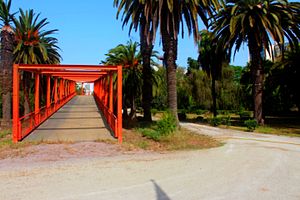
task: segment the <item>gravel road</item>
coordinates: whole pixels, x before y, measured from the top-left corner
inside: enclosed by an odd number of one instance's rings
[[[177,200],[198,200],[206,199],[211,200],[228,199],[232,200],[239,199],[253,199],[257,200],[264,199],[300,200],[300,138],[293,138],[246,133],[191,124],[181,124],[185,127],[200,133],[204,133],[225,140],[226,144],[222,147],[204,150],[164,153],[142,152],[121,153],[117,151],[105,154],[88,156],[82,152],[82,157],[65,157],[61,159],[44,160],[35,157],[32,161],[27,156],[15,158],[0,160],[0,199],[7,200],[53,200],[69,200],[114,199]],[[101,147],[114,151],[110,145]],[[88,143],[76,144],[78,145],[92,145]]]

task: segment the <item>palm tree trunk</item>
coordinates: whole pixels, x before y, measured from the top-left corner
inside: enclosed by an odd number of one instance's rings
[[[164,55],[164,64],[166,65],[167,71],[167,80],[168,100],[168,105],[171,112],[174,116],[177,122],[177,124],[179,123],[177,111],[177,100],[176,79],[176,71],[177,65],[176,67],[177,54],[177,50],[178,40],[173,37],[166,29],[167,26],[163,26],[165,27],[162,31],[162,39]]]
[[[141,18],[140,40],[141,50],[143,61],[143,67],[142,74],[143,78],[142,99],[142,104],[144,112],[144,120],[147,121],[151,122],[152,121],[151,112],[151,105],[153,97],[153,89],[152,76],[151,61],[151,57],[153,48],[152,39],[152,34],[150,40],[147,41],[147,38],[144,33],[145,29],[145,18]]]
[[[257,46],[255,41],[253,41],[249,40],[249,49],[251,60],[251,65],[252,77],[253,85],[252,89],[254,108],[254,117],[258,124],[263,125],[264,125],[263,114],[262,97],[263,99],[263,84],[264,76],[262,62],[261,53],[261,49],[258,45]]]
[[[2,85],[2,111],[3,113],[2,118],[3,116],[2,126],[7,128],[11,127],[12,107],[12,79],[13,57],[13,39],[14,35],[12,30],[9,26],[5,26],[2,28],[1,35],[1,55]]]

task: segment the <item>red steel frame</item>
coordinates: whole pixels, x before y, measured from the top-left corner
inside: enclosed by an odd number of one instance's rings
[[[94,83],[94,97],[98,106],[102,112],[109,126],[120,143],[122,143],[122,66],[111,66],[89,65],[31,65],[15,64],[13,67],[13,141],[17,142],[22,140],[47,119],[76,95],[76,82],[85,83]],[[20,82],[20,71],[27,71],[33,73],[35,77],[35,108],[33,112],[21,117],[19,116]],[[47,78],[46,106],[41,108],[40,107],[40,75],[46,76]],[[51,77],[54,77],[53,85],[51,88]],[[116,76],[116,86],[113,85],[113,80]]]

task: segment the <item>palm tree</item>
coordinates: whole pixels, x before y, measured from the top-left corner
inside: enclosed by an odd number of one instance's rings
[[[106,55],[107,56],[106,60],[101,62],[110,65],[123,65],[123,115],[125,121],[132,121],[136,116],[136,100],[138,96],[139,98],[141,94],[142,84],[142,67],[141,63],[142,59],[140,51],[138,51],[139,45],[137,42],[132,42],[131,40],[125,45],[121,44],[114,48],[110,50]],[[127,109],[129,105],[131,111],[128,116]]]
[[[140,0],[114,0],[114,6],[118,8],[117,15],[117,19],[123,9],[123,18],[122,16],[123,23],[123,27],[131,21],[130,25],[129,34],[130,34],[133,27],[136,32],[139,27],[140,37],[140,48],[142,56],[142,62],[143,66],[142,71],[143,82],[142,91],[142,104],[144,112],[144,121],[152,121],[151,112],[151,105],[153,97],[152,93],[153,93],[152,71],[151,64],[151,59],[153,48],[153,26],[151,26],[151,20],[150,16],[144,16],[145,9],[145,5],[147,5],[146,1],[144,5]]]
[[[11,106],[12,84],[12,77],[13,55],[13,48],[14,32],[11,26],[12,19],[14,14],[11,14],[10,7],[11,9],[11,0],[6,1],[0,0],[0,21],[2,22],[1,37],[1,51],[0,56],[1,60],[0,69],[0,92],[2,96],[2,110],[3,114],[2,117],[3,119],[2,126],[6,127],[10,127],[11,121]]]
[[[250,56],[253,87],[254,113],[254,117],[259,124],[264,124],[262,109],[263,83],[264,75],[262,61],[263,61],[262,52],[265,51],[270,51],[271,41],[275,41],[278,45],[283,45],[286,37],[292,48],[297,44],[300,37],[299,22],[299,13],[300,3],[290,3],[286,0],[229,0],[225,2],[212,23],[212,28],[216,34],[217,39],[224,41],[225,47],[231,50],[234,46],[234,53],[239,50],[244,41],[248,43],[249,52]]]
[[[40,14],[36,15],[32,9],[26,11],[20,10],[20,15],[18,20],[16,19],[14,20],[15,28],[15,38],[14,59],[16,63],[29,64],[56,64],[60,62],[61,57],[59,53],[58,54],[59,48],[57,45],[57,39],[51,35],[55,34],[59,30],[55,29],[46,31],[42,29],[47,25],[48,25],[47,18],[40,20],[39,18]]]
[[[217,99],[216,90],[216,82],[220,77],[222,72],[222,68],[224,64],[228,64],[229,63],[229,59],[228,54],[223,48],[223,44],[219,42],[215,39],[215,35],[207,30],[202,30],[200,33],[200,38],[198,46],[199,52],[198,61],[202,69],[207,73],[210,78],[211,76],[211,91],[213,102],[213,109],[212,107],[214,117],[218,116],[217,115],[216,97]]]
[[[176,64],[177,56],[178,36],[181,30],[183,37],[183,23],[185,22],[189,34],[193,33],[194,38],[196,43],[198,39],[198,17],[199,15],[207,26],[207,21],[206,14],[209,9],[208,5],[212,1],[182,1],[166,0],[144,1],[140,0],[134,4],[135,8],[137,9],[142,7],[143,14],[147,22],[150,22],[151,29],[146,29],[145,34],[150,33],[150,40],[154,41],[156,36],[157,29],[160,29],[160,32],[162,40],[164,55],[164,64],[167,69],[168,100],[168,105],[170,110],[177,120],[178,122],[177,109],[177,103],[176,80],[176,70],[177,66]],[[213,1],[216,3],[219,1]],[[148,31],[150,30],[154,32]]]
[[[59,48],[57,45],[57,39],[52,36],[58,30],[48,30],[46,31],[42,29],[49,23],[46,18],[40,20],[39,18],[40,14],[36,15],[32,9],[26,11],[20,10],[20,15],[18,19],[14,19],[15,29],[15,45],[13,53],[15,63],[26,64],[59,64],[61,57],[58,52]],[[24,105],[25,109],[25,114],[28,114],[30,111],[29,95],[31,74],[27,72],[24,72],[23,77],[23,84],[25,99]]]

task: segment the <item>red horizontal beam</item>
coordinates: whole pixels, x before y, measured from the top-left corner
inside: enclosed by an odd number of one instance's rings
[[[51,70],[58,69],[62,70],[63,69],[77,69],[94,70],[117,70],[117,66],[103,65],[58,65],[40,64],[31,65],[27,64],[21,64],[17,67],[20,69],[26,70],[30,70],[34,69],[39,70],[49,69]]]
[[[45,74],[56,75],[56,76],[61,75],[99,75],[97,76],[101,75],[105,75],[108,73],[106,72],[99,72],[101,71],[96,72],[82,71],[76,71],[78,72],[72,71],[42,71],[41,74]]]

